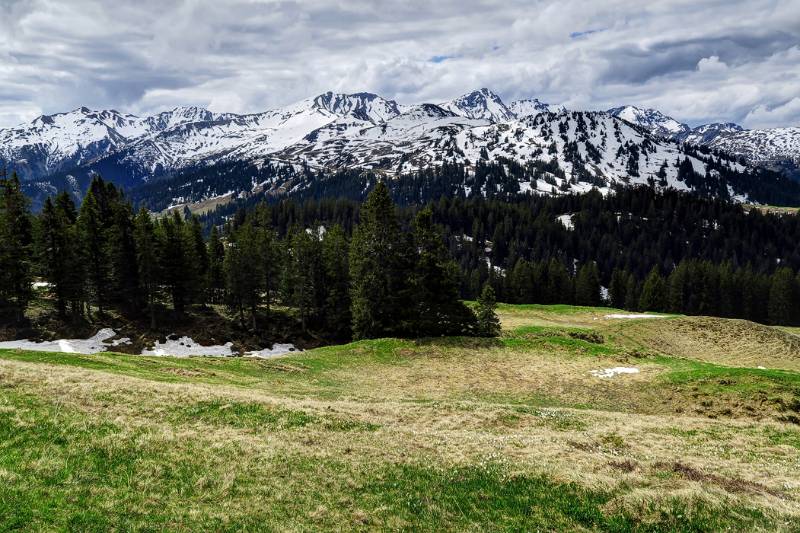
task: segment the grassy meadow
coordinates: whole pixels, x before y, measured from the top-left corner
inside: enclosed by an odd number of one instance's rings
[[[607,319],[617,310],[563,306],[500,305],[504,334],[498,339],[444,338],[413,340],[382,339],[316,349],[276,359],[143,357],[114,354],[87,355],[0,351],[0,531],[163,531],[310,531],[327,530],[524,531],[547,530],[592,531],[800,531],[800,336],[793,332],[737,320],[674,316],[651,319]],[[632,366],[640,372],[601,379],[590,371]]]

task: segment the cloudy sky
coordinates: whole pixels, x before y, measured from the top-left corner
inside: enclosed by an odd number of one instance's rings
[[[736,121],[750,128],[800,125],[800,0],[660,0],[654,3],[637,0],[406,0],[402,1],[266,0],[0,0],[0,128],[83,105],[142,114],[182,105],[203,105],[215,111],[259,112],[329,90],[346,92],[369,91],[407,103],[445,100],[485,85],[509,100],[531,96],[576,109],[602,109],[626,103],[654,107],[692,125],[713,121]]]

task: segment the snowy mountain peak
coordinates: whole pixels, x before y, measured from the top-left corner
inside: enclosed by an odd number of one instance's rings
[[[744,131],[744,128],[737,124],[730,122],[725,123],[714,123],[702,125],[675,136],[676,139],[682,142],[687,142],[693,144],[706,144],[712,142],[719,136]]]
[[[545,112],[562,112],[567,109],[562,105],[557,106],[542,102],[536,98],[530,98],[513,101],[506,107],[519,119]]]
[[[664,137],[669,137],[683,133],[691,129],[686,125],[664,114],[657,110],[649,108],[641,108],[631,105],[625,106],[617,107],[607,110],[609,114],[645,128],[652,133]]]
[[[360,120],[377,124],[393,118],[401,113],[399,106],[395,101],[385,99],[375,94],[366,92],[350,94],[340,94],[329,91],[318,96],[313,99],[313,108],[323,110],[337,116],[354,118]]]
[[[474,119],[486,119],[495,122],[500,122],[510,120],[515,118],[515,114],[505,105],[497,94],[486,88],[482,88],[461,96],[451,101],[440,104],[441,107],[461,116]]]

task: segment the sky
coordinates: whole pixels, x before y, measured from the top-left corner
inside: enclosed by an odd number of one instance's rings
[[[655,108],[693,126],[708,122],[733,121],[750,128],[800,126],[800,0],[661,0],[647,3],[640,0],[448,0],[360,1],[311,0],[295,1],[239,0],[0,0],[0,127],[15,125],[42,115],[78,108],[113,109],[142,115],[185,105],[199,105],[218,112],[257,113],[330,90],[341,92],[374,92],[402,103],[442,102],[483,86],[494,90],[506,101],[531,97],[576,109],[602,109],[625,104]]]

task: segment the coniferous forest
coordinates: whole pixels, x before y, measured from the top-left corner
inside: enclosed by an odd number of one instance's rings
[[[511,303],[559,303],[739,318],[786,325],[800,324],[800,225],[796,216],[772,214],[726,201],[645,187],[620,189],[605,198],[597,192],[552,197],[521,195],[498,198],[441,197],[423,205],[402,201],[402,191],[378,182],[364,201],[308,198],[221,208],[202,217],[175,210],[160,218],[134,206],[121,190],[97,176],[79,207],[66,193],[47,199],[40,213],[32,214],[16,176],[0,181],[0,311],[5,322],[24,323],[37,281],[45,288],[61,321],[101,321],[108,311],[137,318],[154,330],[166,316],[189,316],[192,309],[221,305],[241,327],[253,331],[268,327],[275,315],[290,309],[300,331],[323,342],[386,336],[491,335],[498,333],[492,309],[495,299]],[[478,300],[483,307],[472,310],[462,300]]]

